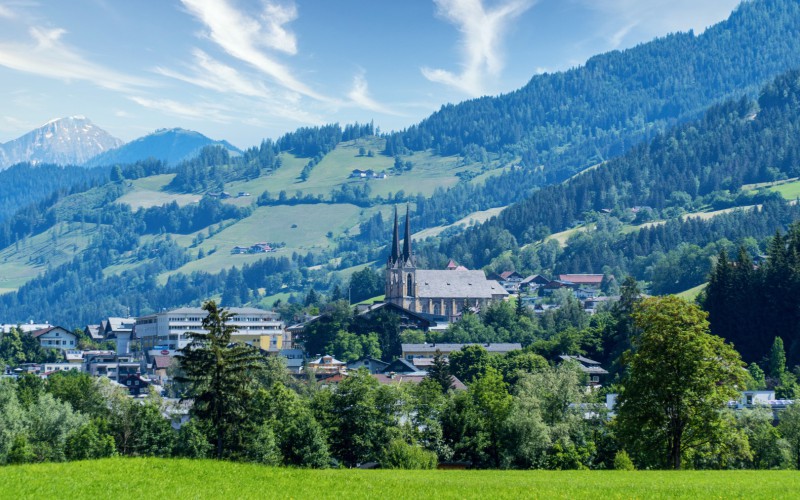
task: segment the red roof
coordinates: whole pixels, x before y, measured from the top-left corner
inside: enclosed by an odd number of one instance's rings
[[[577,284],[586,284],[601,285],[603,278],[603,274],[559,274],[559,281],[568,281]]]
[[[173,359],[169,356],[155,355],[157,356],[153,356],[153,364],[155,369],[164,369],[169,367]]]

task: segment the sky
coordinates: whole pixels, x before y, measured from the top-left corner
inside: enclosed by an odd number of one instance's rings
[[[613,50],[621,50],[666,34],[693,29],[696,34],[729,16],[739,0],[136,0],[0,0],[0,143],[14,139],[54,118],[82,115],[120,139],[129,141],[162,128],[183,127],[245,148],[304,126],[372,121],[383,131],[400,130],[421,120],[445,104],[514,91],[539,73],[561,71],[583,64],[590,56]]]

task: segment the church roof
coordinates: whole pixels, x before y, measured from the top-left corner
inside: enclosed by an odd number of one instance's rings
[[[470,271],[418,270],[416,271],[417,297],[424,298],[470,298],[479,299],[484,298],[488,299],[498,296],[505,296],[509,293],[495,280],[487,280],[483,271],[479,270]]]

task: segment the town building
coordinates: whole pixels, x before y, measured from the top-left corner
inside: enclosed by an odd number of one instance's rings
[[[602,368],[599,362],[579,355],[575,356],[567,355],[562,355],[558,357],[563,361],[573,361],[578,364],[582,372],[586,374],[588,378],[588,385],[593,386],[600,386],[605,376],[608,375],[608,371]]]
[[[109,317],[101,322],[100,327],[103,338],[116,342],[116,352],[119,354],[128,354],[130,351],[130,344],[136,319],[132,317]]]
[[[395,211],[394,229],[391,250],[386,269],[385,301],[394,304],[414,313],[431,314],[435,316],[445,316],[450,321],[456,320],[465,309],[480,310],[493,302],[506,299],[509,294],[497,281],[487,279],[482,270],[430,270],[418,269],[412,250],[411,234],[408,210],[406,215],[405,237],[401,251],[399,236],[397,212]]]
[[[204,309],[196,307],[185,307],[136,318],[135,336],[140,342],[143,350],[150,355],[166,355],[173,356],[181,349],[190,343],[189,332],[204,333],[202,323],[207,314]],[[255,308],[241,308],[233,307],[226,310],[234,316],[226,323],[236,329],[232,336],[233,341],[245,343],[266,351],[276,352],[293,347],[291,337],[285,330],[283,322],[278,319],[277,313]]]
[[[62,327],[56,326],[49,326],[49,327],[27,333],[37,340],[42,348],[46,348],[57,349],[62,351],[73,350],[77,348],[77,336],[71,332]]]
[[[48,328],[51,326],[49,322],[41,323],[35,323],[31,321],[27,323],[8,323],[0,324],[0,333],[5,334],[11,333],[10,332],[13,327],[17,329],[23,333],[27,333]]]

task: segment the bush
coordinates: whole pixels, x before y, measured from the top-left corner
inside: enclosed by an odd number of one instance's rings
[[[630,471],[635,470],[635,466],[629,456],[625,450],[621,450],[615,455],[614,462],[614,470],[625,470]]]
[[[402,439],[394,439],[389,444],[384,455],[384,459],[381,462],[381,467],[389,469],[435,469],[438,463],[437,455],[433,452],[426,450],[419,446],[409,444]]]

